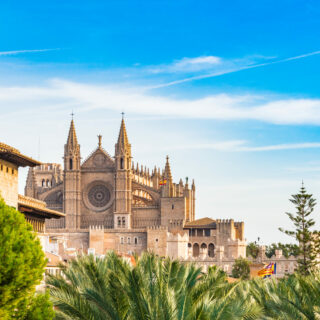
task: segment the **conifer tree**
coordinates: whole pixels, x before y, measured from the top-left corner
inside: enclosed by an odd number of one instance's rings
[[[310,216],[313,212],[316,204],[316,200],[314,199],[312,194],[308,194],[305,188],[303,182],[299,193],[291,196],[293,197],[289,199],[295,206],[296,210],[297,210],[295,214],[290,213],[286,213],[291,221],[293,222],[295,229],[293,230],[284,230],[283,228],[279,228],[280,231],[294,238],[298,242],[299,246],[299,257],[297,261],[298,265],[297,272],[303,275],[307,275],[312,272],[316,263],[316,257],[314,244],[313,240],[313,233],[310,229],[314,226],[315,222]]]

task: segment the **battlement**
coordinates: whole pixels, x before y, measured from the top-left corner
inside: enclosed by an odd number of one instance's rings
[[[167,227],[165,226],[149,226],[148,228],[147,226],[147,231],[154,230],[167,230]]]
[[[104,226],[102,225],[90,225],[89,227],[89,231],[104,231]]]

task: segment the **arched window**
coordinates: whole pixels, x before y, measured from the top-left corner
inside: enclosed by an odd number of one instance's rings
[[[125,227],[126,223],[126,221],[125,217],[122,217],[122,227]]]
[[[198,257],[199,255],[199,244],[195,243],[193,246],[193,257]]]
[[[49,187],[49,179],[47,179],[46,182],[46,186]]]
[[[124,162],[123,158],[120,158],[120,169],[124,169]]]
[[[73,168],[73,160],[71,159],[69,159],[69,169],[72,170]]]
[[[45,187],[45,179],[43,179],[42,182],[42,187]]]
[[[118,226],[120,229],[121,225],[121,219],[119,216],[117,219]]]
[[[138,240],[136,236],[134,239],[134,244],[137,245],[138,244]]]
[[[208,256],[212,258],[213,256],[214,258],[214,251],[215,249],[214,244],[210,243],[208,247]]]

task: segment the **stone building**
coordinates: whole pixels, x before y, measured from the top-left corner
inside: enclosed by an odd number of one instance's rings
[[[184,183],[181,178],[177,184],[173,180],[168,156],[163,170],[156,167],[151,169],[132,163],[132,153],[124,120],[122,120],[113,158],[102,146],[102,137],[98,136],[98,145],[88,157],[82,162],[74,121],[72,119],[64,151],[64,159],[63,170],[59,164],[48,163],[29,169],[25,191],[26,196],[31,196],[45,202],[49,208],[66,213],[66,217],[58,220],[53,219],[46,221],[46,227],[52,238],[52,243],[57,243],[56,248],[72,249],[99,254],[103,254],[108,250],[115,250],[121,253],[140,253],[148,249],[162,256],[169,256],[183,260],[207,261],[212,264],[219,260],[221,265],[224,258],[229,262],[240,256],[245,256],[244,223],[231,220],[213,220],[208,218],[195,220],[196,187],[193,180],[190,186],[187,178]]]
[[[18,173],[19,167],[27,167],[25,166],[34,167],[42,164],[41,163],[20,153],[20,151],[10,146],[0,142],[0,196],[3,198],[7,205],[14,207],[24,214],[27,221],[33,226],[33,230],[36,231],[41,239],[45,232],[45,219],[60,218],[66,216],[61,212],[47,208],[45,202],[29,197],[18,194]]]

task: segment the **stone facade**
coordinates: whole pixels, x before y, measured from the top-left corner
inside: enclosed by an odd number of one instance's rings
[[[17,208],[18,200],[18,167],[16,164],[3,160],[0,159],[0,188],[1,196],[9,206],[11,206]]]
[[[102,137],[98,135],[98,147],[81,163],[80,145],[78,143],[74,121],[72,119],[64,151],[64,165],[62,170],[60,164],[48,163],[29,170],[25,191],[26,195],[35,197],[47,203],[48,207],[66,213],[66,219],[52,220],[46,222],[46,228],[54,240],[64,244],[57,249],[73,248],[77,251],[103,254],[110,249],[125,254],[140,253],[147,250],[152,251],[159,255],[186,260],[190,259],[202,261],[208,257],[211,264],[218,260],[215,252],[224,252],[223,257],[233,261],[240,256],[245,256],[244,224],[240,222],[206,219],[195,220],[195,196],[196,188],[193,180],[190,187],[188,179],[174,184],[168,156],[162,170],[156,167],[151,170],[132,161],[132,153],[124,120],[122,120],[113,158],[102,146]]]

